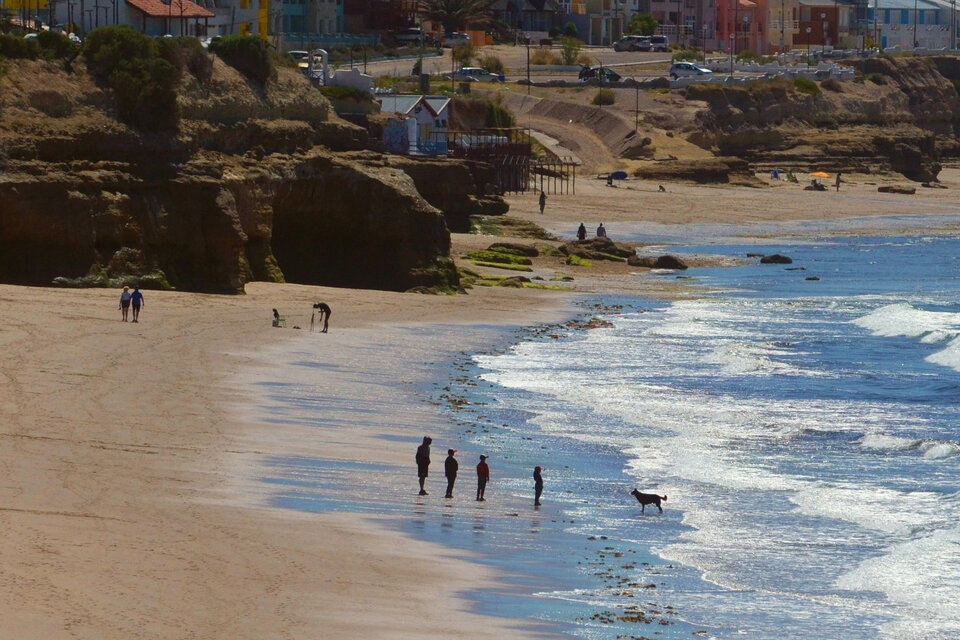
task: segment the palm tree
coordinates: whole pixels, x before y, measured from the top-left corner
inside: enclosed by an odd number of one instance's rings
[[[495,0],[419,0],[419,9],[423,16],[431,21],[440,23],[447,34],[464,29],[467,25],[484,26],[491,21],[491,8]]]

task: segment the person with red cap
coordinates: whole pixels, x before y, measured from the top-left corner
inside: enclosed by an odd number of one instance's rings
[[[489,468],[486,462],[486,455],[480,455],[480,461],[476,467],[478,479],[477,494],[476,501],[485,501],[484,493],[485,491],[485,487],[489,479]]]
[[[448,449],[448,456],[445,461],[445,475],[447,479],[447,488],[445,498],[453,498],[452,493],[458,470],[458,462],[453,455],[456,453],[456,449]]]

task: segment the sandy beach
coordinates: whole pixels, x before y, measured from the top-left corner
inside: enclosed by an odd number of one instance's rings
[[[270,506],[258,474],[266,458],[299,455],[396,465],[412,496],[416,483],[410,443],[383,436],[419,437],[443,420],[406,387],[437,382],[437,374],[455,352],[483,349],[489,327],[516,327],[559,321],[577,312],[571,303],[581,291],[652,291],[660,285],[626,266],[578,274],[569,292],[480,287],[460,296],[435,296],[254,283],[243,297],[148,291],[140,324],[120,322],[119,291],[0,287],[0,390],[3,554],[6,561],[0,579],[0,636],[23,638],[306,638],[535,637],[537,629],[517,628],[513,621],[475,614],[463,595],[502,578],[464,555],[399,533],[375,516],[346,513],[307,513]],[[812,193],[781,185],[769,189],[676,185],[659,194],[655,185],[629,181],[615,190],[585,178],[573,196],[551,196],[541,217],[533,194],[511,197],[511,215],[532,220],[553,232],[571,235],[577,224],[672,225],[746,223],[930,214],[954,217],[938,230],[956,230],[958,171],[950,169],[941,176],[949,190],[918,189],[916,196],[878,194],[872,178],[852,175],[840,192]],[[251,389],[280,358],[301,351],[328,364],[320,374],[334,409],[323,416],[338,428],[315,429],[273,420],[253,400]],[[322,299],[333,308],[329,335],[309,333],[311,304]],[[454,255],[494,238],[455,236]],[[270,327],[271,307],[286,315],[286,329]],[[434,448],[434,468],[442,467],[443,452]],[[442,495],[439,478],[432,478],[434,492]],[[434,340],[430,326],[446,327]]]

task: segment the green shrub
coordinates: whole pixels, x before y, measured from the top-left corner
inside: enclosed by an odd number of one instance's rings
[[[511,128],[516,126],[516,121],[514,115],[507,108],[503,106],[503,96],[498,91],[493,101],[488,103],[485,121],[485,126],[493,128]]]
[[[492,73],[499,74],[505,74],[505,68],[499,57],[491,54],[487,54],[480,57],[479,63],[482,68]]]
[[[179,37],[177,38],[167,38],[159,39],[158,44],[161,57],[169,62],[179,69],[186,70],[198,80],[203,83],[208,82],[212,75],[213,59],[196,38],[190,37]]]
[[[209,46],[210,52],[219,56],[229,65],[248,78],[258,83],[263,84],[273,77],[276,72],[268,41],[256,36],[230,35],[214,39]]]
[[[570,37],[564,37],[561,41],[561,55],[562,63],[567,66],[575,65],[581,53],[583,43],[579,39]]]
[[[0,57],[12,59],[36,59],[40,54],[40,49],[37,39],[26,39],[20,36],[11,34],[0,35]]]
[[[577,26],[572,21],[568,21],[565,26],[562,34],[566,37],[578,38],[579,35]]]
[[[548,36],[551,39],[556,39],[562,34],[560,27],[555,25],[549,29]]]
[[[111,88],[119,117],[123,121],[143,130],[167,130],[176,128],[179,121],[179,111],[176,99],[176,88],[182,71],[173,62],[161,56],[161,49],[156,40],[148,37],[127,26],[108,26],[95,29],[88,34],[83,51],[94,77]]]
[[[829,78],[822,81],[821,86],[823,89],[838,93],[842,92],[842,85],[837,79],[833,78]]]
[[[36,39],[39,46],[45,56],[50,58],[59,59],[66,58],[76,52],[77,46],[63,33],[52,31],[41,31],[38,35]]]
[[[696,62],[702,59],[702,54],[700,50],[693,48],[683,48],[675,52],[672,56],[672,61],[689,61]]]
[[[887,81],[886,77],[880,73],[871,73],[866,76],[866,79],[875,84],[880,85],[886,85]]]
[[[814,80],[803,76],[799,76],[794,79],[794,87],[798,92],[813,96],[816,96],[822,93],[820,88]]]
[[[600,89],[596,94],[592,100],[591,103],[595,105],[611,105],[615,103],[615,94],[613,90],[607,89]]]
[[[329,99],[334,100],[352,99],[359,101],[367,101],[372,100],[371,94],[365,91],[353,87],[343,86],[326,86],[321,88],[321,93]]]

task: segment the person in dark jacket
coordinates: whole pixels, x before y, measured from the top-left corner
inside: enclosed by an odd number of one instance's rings
[[[419,495],[424,496],[429,494],[425,490],[425,480],[428,476],[428,469],[430,462],[430,445],[433,439],[425,436],[422,443],[418,448],[416,454],[416,461],[418,469],[418,475],[420,490]]]
[[[577,231],[577,236],[578,240],[582,241],[586,239],[587,230],[585,226],[582,221]]]
[[[484,493],[485,491],[485,487],[489,479],[489,468],[486,462],[486,455],[480,455],[480,461],[476,467],[478,479],[477,494],[476,501],[485,501]]]
[[[452,493],[458,470],[458,462],[453,455],[456,453],[456,449],[448,449],[448,456],[445,461],[445,474],[447,481],[447,488],[445,498],[453,498]]]
[[[542,494],[543,488],[543,482],[541,474],[542,469],[540,466],[536,466],[533,473],[533,478],[535,482],[535,506],[541,506],[540,498]]]

